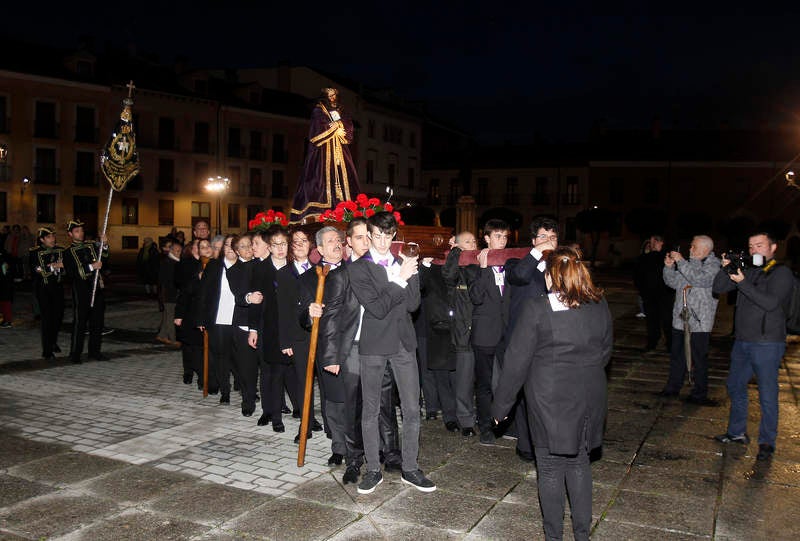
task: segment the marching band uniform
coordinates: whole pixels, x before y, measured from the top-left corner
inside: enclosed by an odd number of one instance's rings
[[[34,293],[40,308],[40,314],[42,350],[42,358],[49,360],[54,360],[54,352],[60,352],[57,343],[58,333],[62,324],[64,312],[64,294],[63,285],[64,267],[53,266],[63,259],[64,248],[56,245],[51,248],[39,244],[29,250],[29,266],[32,270]],[[44,227],[39,229],[38,237],[40,241],[43,237],[56,234],[53,229]]]
[[[63,259],[65,271],[72,281],[73,324],[71,341],[70,358],[74,363],[81,363],[85,332],[88,324],[89,333],[88,358],[96,360],[104,360],[100,352],[105,308],[102,279],[99,280],[95,295],[94,306],[90,307],[94,279],[96,270],[90,265],[100,259],[105,265],[108,259],[108,246],[104,245],[102,253],[98,255],[98,248],[95,242],[78,241],[74,240],[70,246],[64,250]],[[77,227],[83,227],[83,223],[79,221],[70,221],[67,228],[70,232]]]

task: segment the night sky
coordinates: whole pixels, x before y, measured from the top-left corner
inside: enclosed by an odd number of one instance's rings
[[[108,40],[122,47],[133,42],[139,52],[156,52],[163,63],[170,63],[179,55],[187,56],[192,66],[217,68],[271,66],[281,62],[309,66],[362,81],[370,87],[392,87],[399,96],[427,101],[430,111],[461,126],[484,142],[584,139],[599,121],[609,128],[648,128],[657,116],[663,128],[761,127],[788,127],[800,121],[800,38],[793,17],[715,16],[625,16],[551,15],[521,3],[473,3],[474,8],[408,7],[378,3],[352,14],[352,4],[343,2],[323,4],[294,2],[292,7],[247,7],[257,2],[215,2],[215,7],[181,2],[155,10],[144,4],[78,2],[53,9],[43,21],[41,4],[14,8],[15,14],[4,16],[4,31],[15,37],[67,47],[77,45],[81,35],[93,35],[98,49]],[[108,6],[126,6],[112,14]]]

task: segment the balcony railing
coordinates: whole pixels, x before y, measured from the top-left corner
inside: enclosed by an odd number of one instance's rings
[[[163,192],[178,192],[178,180],[174,178],[164,178],[158,177],[156,185],[156,190]]]
[[[234,158],[246,158],[246,147],[239,145],[229,145],[227,149],[227,156]]]
[[[278,186],[273,186],[271,196],[273,198],[283,199],[288,198],[288,187],[283,185]]]
[[[479,194],[475,196],[475,201],[477,205],[489,205],[490,203],[490,197],[486,194]]]
[[[504,195],[504,201],[505,205],[510,206],[516,206],[520,205],[520,195],[515,193],[508,193]]]
[[[273,148],[272,155],[272,161],[276,163],[288,163],[288,151],[284,149]]]
[[[34,169],[34,182],[38,184],[52,185],[56,185],[60,184],[60,169],[53,167],[36,166]]]
[[[265,197],[266,193],[265,187],[263,184],[259,184],[251,183],[249,187],[250,189],[250,196],[257,197]]]
[[[180,151],[180,138],[169,139],[171,138],[159,138],[158,143],[158,149],[163,150],[169,150]]]
[[[99,129],[95,127],[84,127],[76,126],[75,131],[75,141],[77,142],[96,143],[99,138]]]
[[[251,160],[266,161],[267,151],[266,153],[266,148],[262,147],[249,147],[248,155]]]
[[[581,205],[581,199],[580,194],[562,194],[562,205]]]
[[[75,171],[75,186],[97,186],[99,182],[100,178],[100,173],[92,171]]]
[[[550,195],[546,193],[533,193],[531,199],[531,203],[534,205],[550,205]]]
[[[12,180],[12,170],[11,166],[4,164],[0,164],[0,181],[4,182]]]
[[[210,154],[210,144],[208,140],[195,140],[193,144],[193,152],[200,154]]]
[[[35,125],[34,137],[55,139],[59,137],[60,129],[60,124],[56,122],[54,123],[37,122]]]

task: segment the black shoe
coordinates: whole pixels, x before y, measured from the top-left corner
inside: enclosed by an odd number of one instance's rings
[[[192,383],[193,379],[193,374],[191,373],[184,373],[183,378],[183,383],[188,385]]]
[[[418,469],[418,470],[407,472],[403,470],[401,477],[402,482],[413,486],[423,492],[432,492],[436,490],[436,485],[431,481],[425,477],[422,471]]]
[[[450,432],[457,432],[458,430],[458,424],[454,421],[450,421],[445,423],[445,428]]]
[[[299,433],[295,436],[294,440],[294,444],[299,444],[300,440],[300,435]],[[309,431],[307,435],[307,440],[312,438],[312,432]]]
[[[279,423],[273,423],[273,431],[277,433],[281,433],[285,432],[285,425],[281,422],[277,422]]]
[[[517,455],[522,461],[527,462],[533,462],[535,461],[535,457],[532,453],[523,451],[516,447],[515,451]]]
[[[672,391],[663,390],[656,393],[654,395],[663,398],[677,398],[679,394],[678,392]]]
[[[327,463],[329,464],[327,465],[341,465],[343,461],[343,455],[338,453],[333,453],[329,458]]]
[[[241,410],[243,416],[248,417],[252,416],[255,410],[255,406],[249,406],[251,407],[243,406],[242,406]]]
[[[312,431],[317,432],[322,431],[323,427],[321,423],[315,418],[311,420],[310,425]]]
[[[241,390],[238,381],[234,381],[233,388],[234,391],[239,391]]]
[[[293,410],[292,413],[292,417],[296,419],[300,419],[301,417],[301,412],[298,410]]]
[[[425,419],[428,420],[436,420],[438,417],[438,413],[435,411],[431,412],[426,413]]]
[[[289,414],[292,412],[286,405],[282,406],[281,413],[284,414]]]
[[[75,364],[82,364],[82,362],[79,356],[75,357],[74,356],[70,358],[71,362]]]
[[[56,360],[56,358],[54,354],[52,353],[48,354],[42,354],[43,361],[44,360],[51,362],[55,362]]]
[[[260,417],[257,422],[258,427],[259,426],[265,426],[269,424],[271,419],[271,415],[265,413],[260,416]]]
[[[686,403],[698,405],[702,406],[715,407],[719,406],[721,404],[717,400],[711,399],[707,397],[703,398],[698,398],[691,396],[687,396],[684,400]]]
[[[219,388],[215,387],[216,388],[209,388],[208,390],[208,394],[211,395],[215,395],[219,393]]]
[[[230,395],[225,393],[223,393],[220,398],[219,402],[221,403],[219,404],[230,404]]]
[[[476,435],[474,428],[469,427],[471,428],[462,428],[461,434],[465,437],[472,437]]]
[[[484,445],[492,445],[496,443],[496,437],[491,429],[487,429],[481,431],[479,444]]]
[[[373,492],[377,486],[383,482],[382,472],[378,471],[367,471],[363,477],[357,488],[357,492],[360,494],[369,494]]]
[[[759,450],[756,458],[760,461],[764,461],[770,459],[775,451],[774,447],[768,444],[763,443],[759,445]]]
[[[53,352],[56,353],[61,353],[61,349],[60,348],[57,344],[53,344],[52,349]]]
[[[353,483],[357,483],[360,473],[360,468],[354,465],[348,465],[342,479],[343,484]]]
[[[749,444],[750,440],[749,436],[746,434],[736,435],[732,435],[726,432],[727,433],[715,436],[714,437],[715,440],[722,443],[737,443],[745,445]]]
[[[384,463],[384,471],[391,471],[402,472],[402,461],[397,461],[391,460]]]
[[[93,355],[89,355],[88,358],[95,361],[109,361],[109,358],[101,353],[98,353]]]

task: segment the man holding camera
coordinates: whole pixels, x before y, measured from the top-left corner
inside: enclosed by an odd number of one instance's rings
[[[774,256],[777,249],[776,241],[769,233],[759,232],[749,237],[749,253],[752,258],[752,266],[736,260],[732,266],[730,258],[722,257],[723,268],[714,279],[713,292],[717,294],[738,289],[738,295],[735,316],[735,339],[731,355],[731,364],[727,384],[731,405],[727,433],[714,437],[718,442],[748,444],[749,438],[746,432],[748,412],[748,382],[753,374],[757,377],[759,400],[762,414],[759,429],[757,460],[768,460],[774,452],[778,421],[778,370],[785,350],[786,328],[786,314],[784,304],[789,297],[793,286],[793,276],[789,268],[776,262]]]
[[[687,371],[685,344],[686,320],[687,319],[694,386],[686,401],[694,404],[712,406],[717,405],[715,401],[708,398],[708,355],[710,335],[714,322],[718,301],[712,294],[712,285],[715,277],[720,268],[720,260],[712,253],[714,240],[704,235],[697,235],[691,242],[689,259],[684,259],[679,251],[669,251],[664,258],[663,279],[666,286],[674,289],[676,294],[672,312],[672,329],[669,378],[666,385],[659,395],[665,397],[677,397],[684,381]]]

